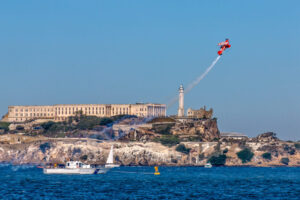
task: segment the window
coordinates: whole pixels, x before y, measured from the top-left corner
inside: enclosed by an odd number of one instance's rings
[[[18,113],[16,113],[16,116],[18,116]]]
[[[15,109],[15,112],[18,112],[18,109]]]

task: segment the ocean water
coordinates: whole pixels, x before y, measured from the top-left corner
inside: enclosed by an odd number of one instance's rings
[[[235,167],[217,167],[209,169],[200,167],[158,167],[162,175],[157,176],[153,175],[154,170],[153,167],[122,167],[114,169],[105,174],[91,175],[44,175],[41,169],[31,166],[14,166],[6,164],[0,164],[0,198],[3,199],[112,199],[232,199],[300,199],[300,168],[279,167],[275,168]]]

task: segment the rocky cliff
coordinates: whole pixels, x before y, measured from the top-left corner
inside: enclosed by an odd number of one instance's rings
[[[153,142],[104,142],[94,139],[72,139],[64,138],[58,139],[39,137],[33,137],[13,135],[4,135],[0,137],[0,162],[10,162],[16,164],[34,163],[38,164],[43,163],[64,163],[68,160],[81,160],[87,163],[94,164],[104,164],[107,158],[110,147],[114,144],[115,154],[114,158],[117,163],[124,165],[166,165],[170,166],[203,165],[213,156],[222,154],[227,156],[225,165],[229,166],[244,165],[267,166],[281,165],[296,166],[300,166],[300,153],[299,146],[294,143],[281,141],[271,135],[263,135],[256,138],[245,140],[221,140],[217,142],[180,142],[189,149],[189,153],[183,153],[176,151],[176,146],[171,147],[163,146],[162,144]],[[238,158],[237,153],[246,148],[250,149],[254,154],[250,162],[244,163]],[[266,158],[262,155],[269,152],[272,157]],[[290,161],[287,163],[282,162],[283,158]]]
[[[124,134],[119,138],[122,141],[138,141],[145,142],[152,141],[156,138],[159,138],[166,135],[174,135],[178,137],[182,141],[199,141],[206,142],[217,141],[220,137],[220,132],[219,132],[216,119],[187,119],[182,121],[176,120],[178,121],[156,121],[150,124],[145,125],[135,126],[134,128],[128,129],[127,126],[133,127],[132,125],[118,126],[120,131],[124,130]]]

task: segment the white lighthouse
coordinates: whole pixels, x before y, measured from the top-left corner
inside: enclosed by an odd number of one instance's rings
[[[179,92],[179,102],[178,113],[178,117],[184,117],[184,90],[183,85],[180,85]]]

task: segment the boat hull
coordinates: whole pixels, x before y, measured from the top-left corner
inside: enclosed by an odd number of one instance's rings
[[[105,168],[113,168],[120,167],[120,165],[116,164],[107,164],[106,163]]]
[[[102,169],[94,168],[77,168],[73,169],[63,168],[44,168],[43,170],[44,174],[97,174],[106,173],[106,170]]]

